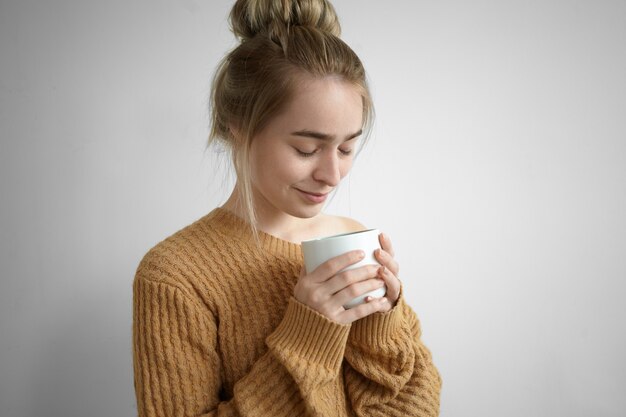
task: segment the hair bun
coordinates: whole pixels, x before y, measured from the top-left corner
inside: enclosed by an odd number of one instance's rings
[[[237,0],[230,13],[230,21],[232,30],[237,37],[243,40],[249,40],[259,33],[266,33],[271,37],[280,33],[292,26],[309,26],[339,37],[341,29],[335,10],[329,1],[325,0]]]

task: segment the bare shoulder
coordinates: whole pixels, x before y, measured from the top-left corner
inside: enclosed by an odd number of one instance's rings
[[[357,221],[351,218],[337,216],[337,220],[341,223],[346,230],[346,232],[352,232],[365,230],[368,228],[364,226],[364,225]]]
[[[346,233],[360,231],[368,229],[364,225],[357,221],[348,217],[337,216],[329,215],[325,215],[325,223],[327,230],[325,230],[326,234],[330,235],[335,234]]]

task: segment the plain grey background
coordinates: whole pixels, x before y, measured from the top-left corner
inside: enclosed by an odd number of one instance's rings
[[[444,379],[441,408],[443,416],[626,416],[626,305],[624,301],[626,270],[626,1],[384,1],[335,0],[345,39],[365,61],[378,113],[374,136],[328,209],[388,232],[395,245],[408,301],[421,317],[424,338]],[[170,1],[0,0],[0,232],[0,414],[4,417],[49,416],[131,416],[135,414],[131,348],[132,281],[137,263],[150,247],[225,201],[231,183],[218,153],[204,150],[208,127],[207,95],[216,63],[235,42],[226,22],[230,1]]]

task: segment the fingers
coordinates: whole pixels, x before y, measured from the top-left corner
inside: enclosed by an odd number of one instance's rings
[[[365,257],[365,253],[361,250],[357,250],[355,251],[351,251],[333,258],[323,263],[310,274],[314,282],[323,282],[335,276],[341,270],[360,261]]]
[[[394,275],[398,276],[399,272],[399,264],[394,260],[395,252],[392,245],[391,241],[387,234],[381,233],[379,236],[379,242],[382,249],[376,250],[375,255],[377,261],[386,267],[391,270]]]
[[[352,282],[356,282],[366,278],[363,271],[358,271],[356,275],[344,274],[338,279],[338,273],[351,265],[359,262],[365,257],[365,253],[361,250],[354,250],[333,258],[321,264],[312,273],[301,272],[300,278],[294,288],[294,294],[297,300],[302,302],[307,305],[320,311],[321,306],[326,303],[338,291]],[[335,307],[340,308],[341,304]],[[375,277],[375,273],[370,275]]]
[[[390,253],[382,249],[377,249],[375,252],[375,256],[378,262],[389,270],[390,270],[393,275],[398,276],[399,272],[399,265]]]
[[[395,253],[392,245],[389,236],[384,233],[380,233],[382,234],[379,234],[379,241],[382,249],[391,255],[392,259],[395,255]]]
[[[374,278],[377,278],[380,265],[367,265],[362,267],[346,270],[327,280],[324,284],[330,294],[335,294],[349,286],[354,285],[362,281]]]
[[[332,296],[332,303],[341,306],[347,305],[354,299],[367,293],[383,287],[385,286],[385,281],[377,277],[361,280],[342,289]]]
[[[355,307],[345,311],[339,314],[339,318],[341,322],[350,323],[370,315],[377,312],[385,312],[390,311],[392,307],[386,297],[382,297],[380,298],[376,298],[369,302],[366,302]]]
[[[366,301],[367,304],[371,304],[373,305],[376,312],[386,313],[386,312],[390,311],[393,307],[387,296],[383,296],[385,297],[375,298],[369,297]]]
[[[298,301],[302,302],[334,320],[344,323],[349,323],[369,315],[375,312],[386,312],[391,310],[398,300],[401,288],[401,284],[398,279],[399,265],[394,258],[394,250],[389,237],[381,232],[379,236],[380,248],[375,251],[374,255],[379,265],[368,265],[346,270],[345,269],[365,259],[365,254],[362,250],[351,251],[331,259],[323,263],[310,273],[302,272],[294,291],[294,295]],[[380,298],[370,299],[355,307],[346,310],[343,306],[348,304],[354,299],[368,293],[386,286],[386,295]]]
[[[387,288],[385,298],[395,303],[399,297],[400,292],[401,288],[401,283],[398,279],[388,268],[382,267],[379,275],[384,281]]]

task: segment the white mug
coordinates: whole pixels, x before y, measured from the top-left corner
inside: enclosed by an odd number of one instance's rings
[[[379,264],[374,255],[375,250],[380,248],[379,239],[379,233],[378,229],[369,229],[369,230],[347,233],[304,241],[301,243],[304,258],[305,268],[308,274],[323,263],[332,258],[354,250],[363,250],[366,256],[360,261],[342,270],[343,271],[371,264]],[[386,293],[386,286],[379,288],[359,296],[350,301],[344,308],[349,309],[363,303],[367,296],[371,296],[375,298],[383,297]]]

